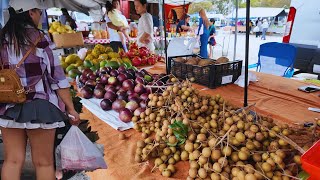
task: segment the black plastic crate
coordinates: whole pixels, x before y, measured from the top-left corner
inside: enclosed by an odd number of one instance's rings
[[[174,59],[180,57],[184,58],[197,57],[197,55],[189,55],[187,56],[181,56],[169,57],[169,70],[172,74],[181,79],[191,78],[195,78],[195,83],[197,83],[208,87],[212,89],[217,87],[235,82],[241,74],[242,66],[242,60],[230,62],[218,64],[213,64],[205,66],[192,65],[174,61],[176,60]]]

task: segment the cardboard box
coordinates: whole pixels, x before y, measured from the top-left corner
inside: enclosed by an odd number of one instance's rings
[[[79,46],[83,46],[84,44],[83,36],[81,32],[76,32],[78,33],[74,33],[56,34],[52,34],[53,41],[56,45],[56,48],[69,48]]]

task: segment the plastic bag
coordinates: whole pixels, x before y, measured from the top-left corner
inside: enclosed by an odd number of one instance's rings
[[[68,170],[83,171],[81,170],[92,171],[98,169],[106,169],[107,165],[104,160],[103,155],[95,145],[85,136],[78,127],[72,126],[69,130],[60,144],[56,149],[56,170]]]
[[[77,55],[81,58],[79,59],[84,60],[86,56],[88,49],[86,48],[82,48],[78,51]]]

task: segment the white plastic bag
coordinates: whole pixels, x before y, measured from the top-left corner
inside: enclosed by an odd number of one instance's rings
[[[68,170],[83,171],[81,170],[92,171],[98,169],[106,169],[107,166],[104,160],[103,155],[99,150],[81,131],[77,126],[72,126],[69,130],[60,144],[56,150],[56,170]]]
[[[81,58],[79,59],[84,60],[86,56],[88,49],[86,48],[82,48],[78,51],[77,55]]]

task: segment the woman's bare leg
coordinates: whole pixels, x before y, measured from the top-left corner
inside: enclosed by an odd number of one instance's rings
[[[33,130],[27,130],[27,134],[29,138],[30,142],[32,155],[32,159],[36,172],[37,180],[55,180],[54,159],[54,145],[55,133],[55,129],[51,129],[47,130],[43,129],[35,129]]]
[[[3,137],[4,149],[4,161],[1,173],[1,179],[4,180],[20,180],[21,172],[24,164],[26,151],[26,146],[27,140],[26,131],[23,129],[5,128],[1,128],[1,132]]]

